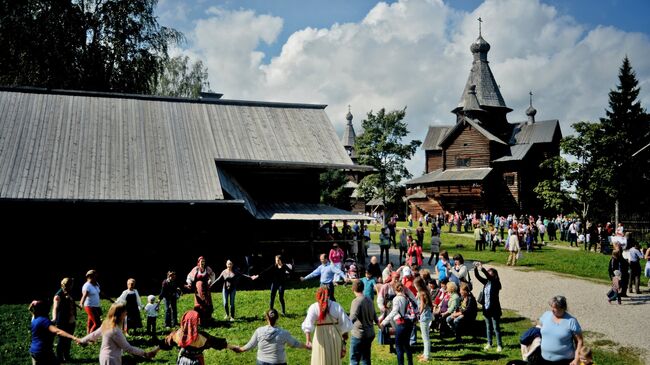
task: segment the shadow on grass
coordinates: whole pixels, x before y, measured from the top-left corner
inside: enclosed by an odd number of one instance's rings
[[[511,317],[501,318],[500,324],[501,323],[503,324],[508,323],[513,323],[521,321],[528,321],[528,319],[523,317],[517,316],[519,317]]]

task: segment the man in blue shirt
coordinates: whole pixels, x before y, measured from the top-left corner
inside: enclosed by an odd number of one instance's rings
[[[334,292],[334,276],[337,274],[344,276],[343,272],[339,269],[330,263],[326,254],[321,254],[320,257],[321,265],[317,267],[314,271],[305,277],[301,277],[300,280],[303,281],[313,278],[320,275],[320,282],[321,286],[327,287],[329,295],[330,300],[335,301]]]

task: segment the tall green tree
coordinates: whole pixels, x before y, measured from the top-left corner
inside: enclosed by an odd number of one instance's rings
[[[324,204],[330,205],[338,208],[347,210],[350,209],[350,192],[344,186],[348,181],[345,172],[340,170],[328,170],[320,175],[320,202]]]
[[[601,220],[611,219],[614,209],[614,201],[621,200],[628,203],[628,207],[642,207],[641,201],[648,200],[647,192],[650,186],[647,176],[648,169],[647,160],[634,160],[631,155],[650,142],[650,119],[638,100],[639,89],[635,74],[626,56],[619,70],[619,83],[616,90],[609,90],[609,107],[606,111],[606,117],[595,123],[583,121],[571,125],[576,133],[562,139],[560,146],[563,154],[571,156],[567,159],[561,157],[544,163],[544,167],[552,167],[554,171],[553,179],[543,181],[534,189],[548,205],[557,208],[568,195],[574,196],[579,204],[583,217],[589,217]],[[564,181],[561,185],[557,181]]]
[[[163,68],[162,72],[158,74],[154,82],[155,87],[154,94],[167,96],[197,98],[199,97],[201,92],[209,90],[208,73],[207,69],[200,60],[193,63],[190,62],[189,57],[185,56],[176,56],[163,62]]]
[[[153,12],[158,0],[75,0],[61,1],[39,0],[23,0],[19,1],[5,1],[0,3],[0,47],[3,51],[0,57],[0,83],[7,85],[26,86],[134,93],[153,93],[156,75],[162,72],[164,62],[168,57],[168,46],[183,40],[182,34],[176,30],[159,25]]]
[[[413,140],[402,145],[402,139],[408,135],[407,123],[403,121],[406,114],[406,109],[391,111],[387,113],[383,107],[375,115],[371,110],[367,115],[366,119],[362,122],[363,133],[357,137],[355,148],[358,155],[359,164],[373,166],[377,172],[365,176],[358,185],[362,196],[368,199],[376,197],[381,198],[385,207],[388,203],[388,198],[393,198],[398,195],[399,186],[402,180],[412,176],[405,165],[405,161],[411,158],[421,144],[420,140]]]
[[[611,187],[606,191],[612,199],[626,202],[637,202],[648,195],[648,181],[644,177],[644,173],[648,168],[647,164],[642,161],[634,161],[631,156],[642,147],[650,143],[650,119],[638,98],[640,90],[635,73],[627,56],[626,55],[619,70],[619,83],[615,90],[611,90],[609,94],[609,107],[606,111],[606,117],[600,120],[603,132],[602,144],[603,148],[603,162],[607,164]]]

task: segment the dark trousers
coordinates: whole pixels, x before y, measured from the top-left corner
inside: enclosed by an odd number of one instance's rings
[[[279,301],[281,305],[283,315],[284,313],[285,315],[285,307],[284,294],[285,288],[284,290],[284,285],[280,283],[273,282],[271,285],[271,289],[270,306],[269,308],[273,309],[275,300],[276,293],[279,293]]]
[[[431,262],[434,257],[435,257],[434,266],[438,264],[437,263],[439,259],[439,252],[432,252],[430,257],[428,261],[428,265],[431,265]]]
[[[383,262],[384,252],[386,253],[386,263],[384,264],[388,264],[389,260],[389,253],[390,245],[385,246],[381,245],[380,246],[380,258],[379,262],[381,263]]]
[[[56,356],[60,362],[68,362],[70,359],[71,339],[65,338],[61,336],[57,336],[58,338],[57,346],[56,351]],[[68,333],[73,334],[77,323],[71,323],[63,324],[61,323],[56,325],[58,328]]]
[[[178,325],[177,312],[177,298],[165,298],[165,327],[173,327]]]
[[[630,265],[630,274],[631,272],[628,288],[629,292],[633,292],[633,288],[637,294],[639,294],[640,284],[641,267],[639,261],[635,261],[637,262],[631,262]]]
[[[146,326],[147,330],[147,333],[151,335],[154,339],[157,337],[156,328],[156,323],[157,317],[155,317],[147,316]]]

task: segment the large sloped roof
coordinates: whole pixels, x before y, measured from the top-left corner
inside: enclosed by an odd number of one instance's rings
[[[421,148],[424,150],[442,150],[440,144],[449,130],[454,127],[448,126],[430,126],[428,130],[427,134]]]
[[[530,150],[533,145],[531,144],[522,144],[510,146],[510,154],[501,157],[493,161],[494,162],[520,161],[524,159]]]
[[[460,168],[458,169],[447,169],[445,170],[439,169],[410,180],[405,183],[407,185],[418,185],[427,183],[444,182],[473,181],[481,181],[487,177],[492,170],[492,168]]]
[[[272,103],[225,100],[210,101],[111,94],[0,88],[0,199],[115,200],[154,201],[211,201],[224,199],[215,160],[255,160],[294,163],[352,166],[352,162],[340,142],[324,110],[324,105]]]
[[[545,143],[549,143],[553,142],[556,132],[561,133],[558,120],[547,120],[543,121],[537,121],[533,123],[522,122],[515,124],[510,140],[510,144],[522,144]]]

